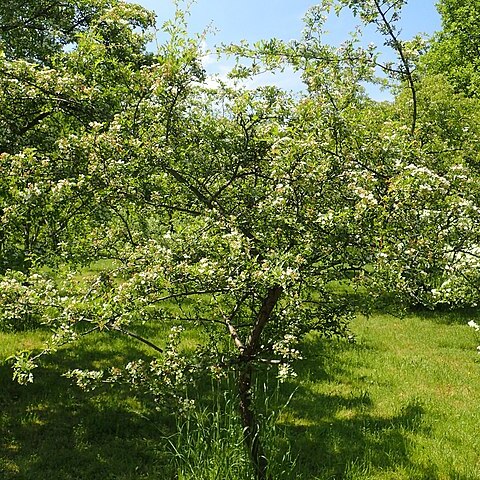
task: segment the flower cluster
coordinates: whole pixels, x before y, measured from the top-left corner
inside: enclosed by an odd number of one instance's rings
[[[278,367],[278,372],[277,377],[280,382],[284,382],[290,378],[294,377],[298,374],[293,370],[291,363],[294,360],[302,358],[298,349],[295,348],[299,340],[294,335],[286,334],[282,339],[276,342],[273,346],[274,353],[281,357],[281,362]]]

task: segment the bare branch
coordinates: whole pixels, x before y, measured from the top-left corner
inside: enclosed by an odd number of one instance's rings
[[[375,5],[385,27],[386,27],[388,34],[392,40],[392,45],[399,55],[404,68],[404,72],[401,72],[407,80],[412,96],[413,107],[411,128],[409,133],[413,136],[416,130],[417,112],[417,96],[415,84],[413,78],[412,72],[410,68],[410,64],[406,56],[401,42],[395,32],[386,16],[386,12],[383,11],[378,0],[374,0]]]
[[[139,335],[127,330],[122,328],[118,326],[111,326],[110,328],[121,333],[133,338],[150,347],[158,352],[163,354],[164,353],[163,349],[162,349],[150,341],[144,338]]]

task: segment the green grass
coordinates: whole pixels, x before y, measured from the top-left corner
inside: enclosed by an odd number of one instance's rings
[[[50,357],[45,365],[35,371],[36,379],[34,383],[23,387],[11,382],[11,370],[5,363],[0,368],[0,479],[77,480],[126,479],[162,478],[168,465],[165,452],[159,449],[159,424],[173,432],[174,422],[157,418],[154,413],[146,412],[138,399],[122,388],[107,390],[98,394],[82,392],[60,374],[66,369],[78,366],[87,368],[108,362],[115,362],[126,357],[139,355],[136,345],[118,338],[99,335],[93,337],[75,352],[64,350]],[[6,356],[14,351],[13,339],[19,339],[18,347],[34,346],[39,339],[32,334],[0,334],[1,353]],[[11,345],[11,351],[7,351],[5,345]]]
[[[351,326],[357,341],[327,341],[311,334],[305,341],[305,358],[296,365],[298,378],[280,386],[273,404],[282,405],[294,393],[287,407],[268,419],[267,445],[285,479],[400,480],[480,480],[480,357],[476,352],[477,341],[474,331],[465,324],[471,318],[466,314],[417,314],[401,319],[379,314],[370,318],[358,317]],[[148,410],[142,400],[121,387],[94,393],[85,393],[74,387],[60,373],[67,368],[93,366],[137,357],[147,352],[131,340],[99,334],[85,340],[80,350],[59,352],[36,372],[36,383],[23,387],[14,384],[5,358],[18,349],[31,348],[40,344],[42,332],[0,333],[0,480],[48,480],[169,479],[182,478],[248,480],[250,470],[245,466],[233,402],[227,401],[211,411],[205,405],[185,420]],[[229,460],[238,466],[229,469]]]
[[[300,369],[300,387],[291,404],[291,411],[282,419],[290,429],[290,438],[295,437],[293,444],[297,450],[300,470],[305,472],[305,478],[332,479],[480,479],[480,441],[477,434],[480,423],[480,367],[475,350],[476,345],[473,333],[465,324],[465,319],[446,315],[440,315],[423,318],[412,316],[402,319],[378,315],[368,319],[359,316],[352,326],[357,338],[355,346],[346,342],[328,343],[312,336],[308,341],[309,358]],[[304,455],[309,451],[319,452],[313,456]]]

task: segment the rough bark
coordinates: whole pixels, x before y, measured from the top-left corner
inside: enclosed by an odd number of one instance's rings
[[[252,389],[251,385],[252,377],[252,365],[249,363],[242,367],[239,373],[238,386],[240,401],[240,412],[243,429],[243,440],[249,452],[256,480],[271,480],[267,473],[268,467],[268,461],[260,437],[260,428],[253,408],[252,397]]]
[[[252,396],[252,379],[253,369],[252,362],[258,354],[261,343],[261,336],[264,329],[267,324],[283,290],[281,286],[277,286],[270,288],[263,301],[259,311],[250,336],[244,349],[240,357],[240,367],[238,381],[238,386],[240,405],[240,412],[243,429],[244,442],[249,452],[255,475],[256,480],[270,480],[268,473],[268,461],[262,443],[260,435],[260,428],[253,405]]]

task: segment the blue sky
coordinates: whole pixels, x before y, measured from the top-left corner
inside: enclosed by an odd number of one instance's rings
[[[243,0],[239,1],[219,0],[197,0],[190,8],[189,26],[192,33],[201,32],[210,24],[218,31],[208,36],[207,43],[209,47],[222,43],[238,42],[243,39],[251,42],[274,37],[286,40],[300,38],[303,27],[302,19],[309,7],[315,5],[315,0]],[[401,38],[408,39],[419,33],[430,34],[440,29],[440,18],[435,6],[435,0],[410,0],[409,4],[404,8],[400,25],[402,29]],[[324,41],[336,46],[343,41],[359,22],[350,15],[345,14],[338,18],[333,14],[329,19],[327,26],[328,34]],[[159,26],[166,20],[172,17],[174,8],[171,0],[132,0],[156,12]],[[264,82],[274,82],[287,89],[299,89],[300,80],[288,72],[282,76],[263,78]],[[208,63],[207,72],[221,74],[228,69],[228,64],[213,61]],[[371,29],[364,34],[365,43],[373,42],[381,45],[382,41]],[[371,92],[376,99],[387,98],[389,94],[378,92]]]
[[[237,42],[242,39],[254,41],[266,38],[276,37],[286,40],[299,37],[303,28],[302,19],[307,9],[316,3],[314,0],[243,0],[239,1],[219,0],[197,0],[191,8],[190,24],[193,31],[201,31],[210,23],[218,29],[218,33],[211,39],[212,43],[227,42]],[[405,38],[409,38],[419,32],[430,33],[440,28],[440,19],[435,7],[435,0],[411,0],[405,8],[401,24]],[[171,16],[173,9],[172,2],[168,0],[136,0],[136,2],[157,13],[160,24]],[[340,19],[332,18],[329,24],[330,36],[334,44],[342,40],[355,23],[349,18],[344,17]]]

